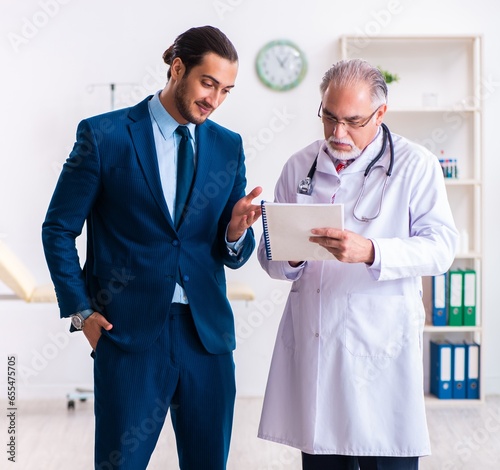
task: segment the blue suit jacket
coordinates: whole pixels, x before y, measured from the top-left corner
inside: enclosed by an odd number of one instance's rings
[[[234,323],[232,311],[226,296],[225,266],[236,268],[244,264],[251,254],[255,244],[253,230],[248,230],[239,256],[230,255],[225,243],[225,232],[234,205],[245,193],[246,179],[241,137],[209,120],[197,127],[197,165],[195,182],[185,219],[177,232],[163,195],[148,104],[149,97],[136,106],[83,120],[79,125],[75,146],[64,166],[48,209],[42,232],[45,255],[54,284],[62,318],[88,308],[100,311],[113,325],[113,330],[104,333],[126,350],[142,350],[152,343],[165,325],[179,268],[199,336],[207,351],[217,354],[231,351],[235,346]],[[85,266],[81,269],[74,241],[87,221],[87,254]]]

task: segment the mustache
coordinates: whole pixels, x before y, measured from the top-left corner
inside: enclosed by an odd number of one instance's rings
[[[196,103],[200,105],[205,108],[207,108],[211,110],[213,110],[214,109],[212,105],[211,105],[205,101],[197,101]]]
[[[354,146],[353,142],[349,139],[342,139],[334,138],[332,135],[328,140],[329,143],[334,144],[340,144],[349,145],[352,147]]]

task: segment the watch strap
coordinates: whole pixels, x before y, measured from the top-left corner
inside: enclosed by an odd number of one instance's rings
[[[89,317],[94,313],[94,310],[92,309],[88,309],[78,312],[83,318],[85,320]]]

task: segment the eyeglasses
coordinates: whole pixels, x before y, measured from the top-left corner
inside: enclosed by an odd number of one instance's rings
[[[320,117],[325,124],[336,125],[334,126],[341,125],[348,129],[352,130],[356,130],[365,127],[370,121],[380,108],[383,105],[380,105],[368,118],[352,121],[348,120],[344,121],[340,121],[330,114],[325,114],[322,108],[322,104],[321,102],[318,111],[318,117]]]

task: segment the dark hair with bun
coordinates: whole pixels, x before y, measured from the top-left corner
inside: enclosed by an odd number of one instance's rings
[[[197,27],[192,28],[181,34],[176,38],[174,44],[169,47],[163,54],[163,59],[166,64],[170,66],[175,58],[179,57],[182,61],[186,69],[185,75],[187,76],[192,68],[198,65],[202,62],[204,56],[209,53],[214,53],[219,56],[232,62],[238,62],[238,56],[236,50],[230,40],[217,28],[210,26]],[[169,68],[167,74],[168,80],[172,76]]]

